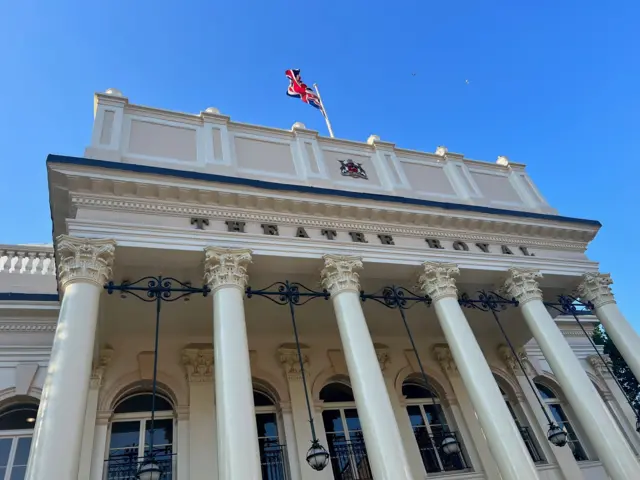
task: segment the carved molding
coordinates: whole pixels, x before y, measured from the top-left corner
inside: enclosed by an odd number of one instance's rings
[[[213,291],[226,286],[234,286],[244,290],[248,282],[247,267],[251,262],[251,250],[247,249],[230,249],[214,247],[207,247],[205,250],[205,282],[210,286]]]
[[[205,191],[179,189],[163,188],[138,181],[119,182],[118,190],[136,192],[139,185],[143,184],[148,197],[158,196],[158,200],[130,197],[125,199],[93,194],[71,194],[71,204],[78,207],[189,217],[197,216],[223,220],[234,219],[264,223],[291,224],[316,228],[335,228],[347,231],[379,232],[379,221],[385,221],[385,228],[390,234],[439,238],[502,244],[538,246],[583,251],[595,234],[591,229],[575,228],[571,225],[538,227],[533,230],[530,225],[509,223],[510,220],[474,216],[470,213],[468,218],[454,217],[437,212],[395,212],[380,208],[361,205],[337,208],[335,204],[327,203],[318,200],[273,198],[245,191],[241,192]],[[110,182],[96,178],[94,182],[103,183],[102,191],[113,191],[113,195],[122,195]],[[262,207],[269,212],[252,212],[247,210]],[[178,203],[175,198],[192,193],[194,198],[181,198]],[[431,225],[439,225],[442,229],[434,229]]]
[[[10,323],[0,323],[0,332],[23,333],[48,333],[55,332],[57,326],[55,322],[49,323]]]
[[[332,296],[347,290],[360,292],[359,274],[356,271],[363,269],[362,257],[356,256],[328,255],[323,256],[325,267],[321,270],[322,285]]]
[[[602,379],[611,378],[607,369],[607,364],[611,369],[612,363],[610,357],[607,355],[603,354],[604,363],[598,355],[592,355],[586,358],[587,360],[594,370]]]
[[[583,300],[593,303],[596,309],[604,305],[616,302],[610,286],[613,282],[611,278],[610,274],[604,274],[596,272],[583,273],[582,281],[578,286],[576,290],[576,295]]]
[[[432,347],[432,352],[435,359],[440,365],[443,371],[449,375],[458,375],[458,370],[452,355],[449,347],[445,344],[437,344]]]
[[[504,363],[515,376],[519,376],[526,375],[530,377],[535,376],[535,373],[525,353],[521,351],[518,355],[524,369],[524,374],[510,348],[506,345],[500,345],[497,350],[500,357]]]
[[[92,370],[90,382],[90,388],[95,389],[99,389],[102,385],[102,383],[106,370],[112,359],[114,350],[110,346],[105,346],[100,352],[98,360],[92,366]]]
[[[385,345],[378,344],[374,345],[376,354],[381,371],[384,373],[387,367],[391,362],[391,358],[389,354],[389,348]]]
[[[183,348],[181,360],[186,372],[187,381],[196,383],[203,382],[209,382],[213,381],[214,369],[214,355],[213,348],[208,345],[194,345]]]
[[[56,238],[57,246],[57,261],[60,286],[62,291],[70,284],[78,281],[89,282],[101,287],[111,278],[116,245],[115,241],[106,239],[91,239],[77,238],[66,235],[61,235]]]
[[[302,373],[300,365],[300,358],[295,344],[285,344],[277,349],[278,359],[283,368],[288,379],[293,380],[300,380],[302,377]],[[310,366],[308,353],[309,348],[305,345],[301,345],[302,361],[304,365],[305,372],[308,379]]]
[[[522,305],[532,300],[542,300],[542,292],[536,279],[542,278],[542,274],[537,270],[521,268],[509,268],[507,277],[503,285],[499,290],[516,299]]]
[[[459,275],[459,270],[456,264],[452,263],[438,262],[423,262],[422,267],[423,272],[418,279],[419,288],[435,302],[443,298],[452,297],[457,299],[458,293],[455,280],[455,276]]]

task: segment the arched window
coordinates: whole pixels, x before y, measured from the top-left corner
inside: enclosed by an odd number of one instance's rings
[[[262,474],[262,480],[283,480],[287,478],[288,466],[285,446],[280,435],[281,430],[275,401],[270,394],[254,386],[253,393],[260,453]]]
[[[116,404],[110,426],[108,457],[105,469],[107,479],[134,479],[139,462],[150,455],[150,448],[152,436],[151,419],[153,396],[151,392],[139,392],[123,398]],[[169,399],[161,393],[156,393],[155,404],[155,418],[153,428],[153,453],[156,461],[161,467],[165,473],[163,478],[171,480],[174,467],[174,424],[175,418],[173,406]]]
[[[332,382],[323,387],[319,394],[320,399],[324,402],[322,416],[328,443],[334,477],[337,480],[371,479],[372,476],[353,394],[350,386],[343,382]]]
[[[574,457],[577,461],[589,460],[574,429],[569,420],[561,401],[552,389],[540,383],[536,382],[535,384],[542,399],[546,404],[551,412],[553,417],[560,427],[564,428],[568,435],[567,440]]]
[[[445,434],[455,436],[461,445],[461,439],[450,428],[438,395],[423,384],[421,379],[407,378],[402,385],[402,393],[406,400],[406,407],[416,440],[419,447],[425,468],[428,473],[445,471],[464,470],[469,468],[462,452],[453,454],[446,454],[442,448],[442,443],[445,438]]]
[[[513,406],[510,398],[502,387],[500,386],[501,380],[495,377],[504,400],[507,407],[521,435],[527,449],[534,463],[544,463],[545,460],[540,453],[532,431],[528,425],[526,425],[526,420],[522,421]]]
[[[34,425],[37,417],[38,405],[34,403],[19,403],[10,406],[0,411],[0,480],[20,480],[24,479],[32,438]]]

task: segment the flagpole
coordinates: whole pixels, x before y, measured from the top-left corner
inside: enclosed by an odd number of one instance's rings
[[[334,135],[331,124],[328,117],[325,107],[319,92],[317,84],[314,83],[313,86],[320,102],[324,115],[324,116],[329,132],[331,138],[335,138]]]

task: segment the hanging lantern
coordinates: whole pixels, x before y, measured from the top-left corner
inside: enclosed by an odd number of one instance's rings
[[[327,466],[329,459],[329,454],[326,450],[318,441],[319,440],[314,440],[310,448],[307,453],[306,460],[313,470],[319,471],[323,470]]]
[[[548,430],[547,437],[550,442],[554,445],[558,447],[564,447],[567,443],[567,432],[563,428],[559,426],[554,424],[550,424],[550,429]],[[572,447],[572,443],[570,446]]]
[[[460,447],[459,443],[455,437],[450,434],[446,434],[441,444],[442,451],[448,455],[456,454],[460,452]]]
[[[153,460],[148,460],[141,464],[138,470],[137,477],[140,480],[159,480],[162,476],[162,470],[158,464]]]

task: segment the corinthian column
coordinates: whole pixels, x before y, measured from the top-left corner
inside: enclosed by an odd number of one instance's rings
[[[214,319],[214,353],[216,416],[218,451],[218,479],[261,479],[260,458],[256,424],[251,371],[244,311],[244,291],[248,280],[247,267],[251,260],[251,251],[244,249],[227,249],[208,247],[205,251],[205,280],[213,291]]]
[[[60,312],[33,437],[32,448],[26,475],[27,480],[38,480],[49,478],[60,480],[77,480],[78,476],[84,423],[91,373],[100,294],[111,275],[114,258],[115,242],[111,240],[94,240],[77,238],[62,235],[57,238],[59,286],[62,297]]]
[[[537,270],[511,268],[503,288],[509,295],[519,301],[526,322],[558,380],[566,396],[610,477],[619,480],[630,480],[638,477],[640,466],[633,453],[577,358],[543,303],[542,294],[536,279],[543,277]]]
[[[451,263],[425,262],[419,280],[422,291],[432,299],[436,314],[461,377],[467,390],[503,480],[531,480],[538,479],[535,467],[508,410],[483,353],[459,305],[455,278],[459,273],[457,265]]]
[[[595,314],[605,328],[606,332],[622,355],[637,379],[640,379],[640,337],[637,332],[620,312],[610,287],[613,282],[609,274],[603,274],[597,273],[587,273],[583,275],[581,284],[577,288],[577,294],[581,299],[593,303],[595,307]]]
[[[361,257],[349,256],[324,255],[325,267],[322,271],[322,284],[330,293],[336,316],[345,357],[368,455],[373,475],[376,480],[409,480],[413,478],[403,446],[402,440],[379,364],[378,359],[363,312],[359,295],[360,290],[358,270],[363,268]]]

